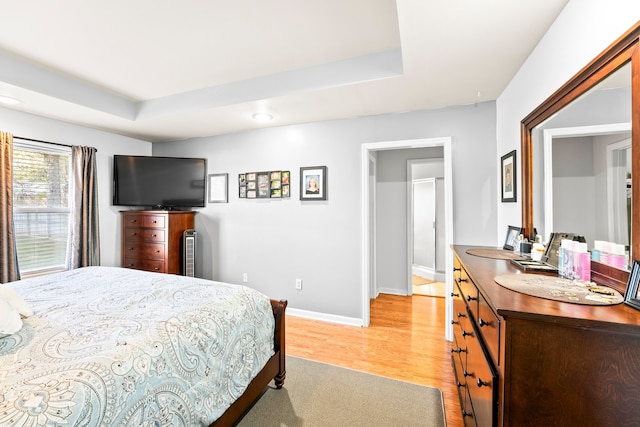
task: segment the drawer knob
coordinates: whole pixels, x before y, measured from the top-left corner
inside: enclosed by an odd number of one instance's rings
[[[472,417],[472,413],[466,412],[468,411],[464,410],[462,412],[463,417]]]
[[[487,322],[485,321],[481,318],[479,318],[479,325],[480,327],[489,326],[490,324],[490,322]]]
[[[453,349],[452,347],[451,352],[453,353],[466,353],[466,350],[461,348],[461,347],[456,348],[458,349]]]
[[[464,377],[474,376],[473,375],[473,373],[469,373],[468,371],[464,370],[463,373]]]
[[[459,297],[459,294],[457,293],[452,292],[451,295],[451,297]]]
[[[476,383],[478,387],[489,386],[490,386],[490,383],[484,381],[479,378],[478,378]]]
[[[463,383],[462,383],[458,381],[457,380],[456,384],[458,388],[464,387],[467,385]]]
[[[458,312],[457,315],[458,318],[465,317],[465,318],[467,317],[466,314],[464,314],[460,312]]]
[[[159,271],[159,267],[154,267],[155,272],[156,271]]]
[[[131,247],[128,248],[129,251],[132,251],[136,248]]]
[[[459,324],[461,323],[458,321],[452,320],[451,323],[452,325]]]
[[[472,336],[473,338],[473,334],[472,332],[468,332],[463,330],[462,332],[462,336],[464,337],[468,336]]]
[[[474,297],[473,297],[469,295],[468,297],[467,295],[467,301],[469,301],[469,302],[478,299]]]
[[[469,280],[461,278],[460,278],[458,279],[457,280],[458,283],[466,282]]]
[[[157,234],[152,234],[152,237],[155,237],[153,238],[157,237]]]
[[[454,272],[461,271],[461,268],[454,267],[453,270]]]

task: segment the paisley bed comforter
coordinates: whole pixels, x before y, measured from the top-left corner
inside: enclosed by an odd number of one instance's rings
[[[247,287],[178,276],[107,267],[87,267],[57,274],[29,279],[9,284],[33,309],[34,315],[24,319],[24,325],[18,333],[0,338],[0,426],[187,426],[208,425],[220,416],[244,390],[273,354],[274,319],[269,298]]]

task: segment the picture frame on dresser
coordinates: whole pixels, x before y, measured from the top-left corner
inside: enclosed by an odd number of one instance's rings
[[[520,234],[522,229],[519,227],[512,226],[508,226],[508,228],[503,247],[504,250],[508,250],[512,251],[514,250],[518,235]]]
[[[624,303],[640,311],[640,297],[639,293],[640,275],[640,260],[634,260],[628,281],[624,297]]]

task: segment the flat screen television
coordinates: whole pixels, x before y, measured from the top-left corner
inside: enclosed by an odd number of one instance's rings
[[[200,207],[205,207],[206,179],[206,159],[196,158],[161,157],[121,155],[114,155],[113,172],[113,205],[124,206],[134,206],[155,209],[164,209]]]

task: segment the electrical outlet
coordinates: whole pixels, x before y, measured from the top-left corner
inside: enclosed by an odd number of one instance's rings
[[[247,283],[248,281],[248,275],[247,273],[243,273],[243,277],[242,279],[244,283]]]
[[[302,280],[300,279],[296,279],[295,282],[295,289],[297,290],[301,290],[302,288]]]

